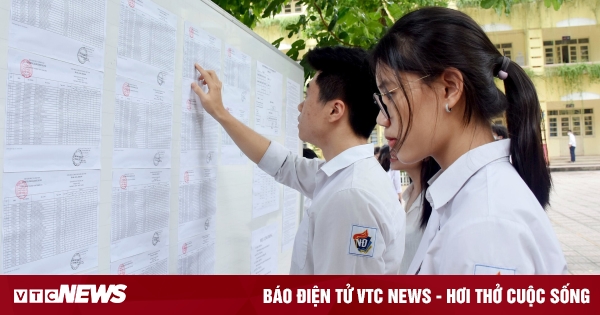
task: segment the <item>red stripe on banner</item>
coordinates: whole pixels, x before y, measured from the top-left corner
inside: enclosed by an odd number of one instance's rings
[[[595,296],[600,288],[600,276],[518,276],[512,277],[490,276],[217,276],[0,276],[0,306],[1,314],[128,314],[177,314],[181,312],[231,314],[345,314],[385,314],[402,312],[402,314],[429,314],[433,313],[456,314],[476,313],[512,315],[537,313],[552,314],[599,314],[600,304]],[[87,301],[87,303],[34,303],[35,301],[46,302],[43,298],[56,299],[63,292],[65,301]],[[72,291],[73,295],[69,297],[68,291],[60,292],[64,288]],[[89,303],[90,298],[97,299],[100,303]],[[98,295],[97,291],[110,293],[106,296]],[[123,303],[112,303],[120,298],[124,298]],[[27,294],[27,303],[15,303],[23,300]]]

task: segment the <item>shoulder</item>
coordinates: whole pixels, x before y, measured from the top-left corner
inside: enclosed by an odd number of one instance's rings
[[[452,203],[452,208],[460,208],[463,213],[472,217],[489,216],[522,222],[531,218],[530,213],[545,215],[543,209],[529,188],[522,179],[511,164],[504,160],[489,163],[473,175],[455,197]]]

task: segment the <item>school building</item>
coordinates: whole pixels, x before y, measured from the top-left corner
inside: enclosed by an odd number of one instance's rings
[[[600,155],[600,27],[598,23],[600,16],[600,2],[596,0],[576,0],[564,3],[558,11],[545,7],[543,0],[513,5],[509,16],[491,9],[482,9],[475,3],[468,0],[450,2],[449,7],[465,12],[473,18],[484,30],[499,50],[523,67],[533,80],[537,90],[543,113],[543,137],[549,157],[569,156],[567,131],[572,129],[577,141],[576,154],[580,156],[585,155]],[[271,42],[281,37],[285,38],[280,47],[285,52],[297,38],[288,39],[285,26],[295,21],[305,10],[300,3],[293,1],[276,18],[265,21],[254,30]],[[385,144],[382,128],[376,127],[370,140],[377,145]],[[307,50],[315,46],[314,40],[307,40]],[[498,117],[493,123],[505,124],[504,117]],[[503,86],[499,80],[498,85]]]

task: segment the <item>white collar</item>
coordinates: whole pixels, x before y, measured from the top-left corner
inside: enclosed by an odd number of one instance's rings
[[[464,154],[445,170],[441,170],[428,181],[430,185],[426,193],[426,197],[434,209],[438,209],[442,207],[452,199],[472,176],[483,167],[496,160],[510,156],[510,139],[505,139],[486,144],[471,150]]]
[[[336,172],[351,165],[360,160],[365,159],[370,157],[374,157],[374,144],[365,144],[352,147],[344,151],[325,163],[320,169],[322,171],[328,176],[332,175]]]

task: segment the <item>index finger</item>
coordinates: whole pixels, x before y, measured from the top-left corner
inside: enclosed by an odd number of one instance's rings
[[[201,67],[198,63],[195,63],[195,67],[201,74],[204,80],[204,81],[209,88],[210,89],[213,83],[213,79],[209,72]]]

